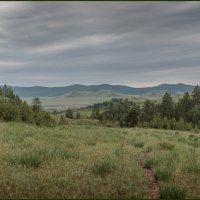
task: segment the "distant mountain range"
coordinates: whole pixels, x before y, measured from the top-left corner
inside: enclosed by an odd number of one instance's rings
[[[39,86],[27,87],[11,86],[15,93],[21,97],[50,97],[61,96],[70,97],[96,94],[105,96],[106,95],[112,96],[129,95],[151,96],[158,96],[162,95],[166,92],[170,92],[173,95],[181,94],[185,92],[191,92],[194,86],[178,83],[180,84],[162,84],[157,86],[151,87],[137,88],[121,85],[99,84],[101,85],[88,85],[90,86],[76,84],[68,86],[60,87],[45,87]]]

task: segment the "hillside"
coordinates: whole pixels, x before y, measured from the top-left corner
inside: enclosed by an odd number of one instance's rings
[[[122,95],[115,92],[108,90],[92,90],[90,91],[73,91],[69,92],[64,95],[66,97],[96,97],[94,96],[99,97],[119,97]]]
[[[162,84],[157,86],[151,87],[137,88],[121,85],[111,85],[107,84],[95,85],[88,85],[90,86],[76,84],[68,86],[58,87],[45,87],[39,86],[27,87],[11,86],[15,93],[21,97],[36,97],[34,96],[43,97],[68,96],[73,95],[79,93],[79,95],[87,95],[87,91],[91,93],[89,95],[101,92],[101,96],[106,96],[106,92],[110,96],[122,94],[129,95],[153,96],[159,96],[166,92],[170,92],[171,94],[175,95],[186,92],[191,92],[194,86],[178,83],[180,84]],[[86,92],[86,94],[83,93],[83,91]]]
[[[1,172],[0,174],[1,186],[0,194],[2,199],[8,199],[15,197],[19,199],[47,199],[51,198],[97,199],[145,199],[149,198],[174,199],[174,195],[178,199],[200,199],[200,194],[199,190],[200,182],[200,169],[199,165],[200,155],[200,136],[191,132],[183,132],[137,128],[133,129],[114,127],[111,128],[95,124],[95,121],[83,120],[75,120],[70,122],[67,126],[58,126],[53,128],[39,127],[17,123],[1,123],[0,130],[0,150]],[[157,192],[155,196],[155,187]]]

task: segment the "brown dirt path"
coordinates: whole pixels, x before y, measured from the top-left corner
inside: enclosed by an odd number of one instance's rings
[[[159,187],[157,182],[155,178],[152,170],[145,167],[145,166],[144,162],[147,157],[148,157],[147,153],[142,153],[144,154],[142,159],[139,162],[139,163],[143,170],[145,177],[147,181],[148,186],[146,191],[148,195],[149,198],[152,199],[158,199],[160,196]]]

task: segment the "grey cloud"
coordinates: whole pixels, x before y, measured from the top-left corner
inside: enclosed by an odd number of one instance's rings
[[[164,82],[181,82],[193,84],[199,83],[199,77],[195,74],[200,73],[200,23],[200,2],[101,2],[5,2],[0,4],[0,84],[6,83],[12,85],[45,85],[50,86],[63,85],[67,85],[75,83],[88,84],[106,83],[123,84],[134,86],[156,85]]]

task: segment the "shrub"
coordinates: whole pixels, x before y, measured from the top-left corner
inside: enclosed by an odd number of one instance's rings
[[[177,131],[174,133],[177,135],[179,135],[179,132]]]
[[[161,188],[160,193],[160,198],[163,199],[185,199],[186,197],[186,192],[185,188],[183,188],[173,185],[166,185],[168,186],[163,186],[165,187]]]
[[[68,124],[68,120],[63,116],[61,114],[59,121],[59,125],[67,125]]]
[[[200,146],[200,142],[199,142],[197,137],[192,138],[194,139],[188,141],[188,144],[194,147],[198,148]]]
[[[116,168],[116,167],[113,162],[109,159],[105,159],[107,160],[104,160],[100,162],[94,164],[92,168],[92,172],[95,174],[102,176],[102,177],[113,172]]]
[[[136,141],[135,143],[135,147],[142,148],[144,146],[144,142],[140,141]]]
[[[144,163],[144,167],[148,169],[149,169],[153,168],[151,167],[158,163],[158,160],[154,159],[156,158],[150,157],[152,158],[147,158]]]
[[[189,137],[189,139],[191,139],[196,136],[192,134],[190,134]]]
[[[187,163],[183,168],[185,172],[192,173],[200,173],[200,164],[195,160],[188,162]]]
[[[152,146],[148,146],[146,149],[146,153],[147,151],[148,153],[152,151],[153,150]]]
[[[80,113],[77,113],[76,115],[76,119],[80,119],[81,118]]]
[[[160,169],[159,168],[155,170],[157,171],[154,172],[154,177],[155,175],[156,180],[163,181],[168,180],[171,176],[171,172],[168,168]]]
[[[199,129],[200,129],[200,126],[198,130],[198,128],[196,128],[194,129],[194,133],[199,133],[200,131]],[[199,123],[200,125],[200,122]]]
[[[126,131],[122,131],[122,134],[127,135],[129,133]]]
[[[28,167],[37,167],[35,168],[39,167],[39,166],[42,162],[42,160],[40,156],[37,155],[39,154],[32,152],[24,152],[17,155],[15,154],[13,155],[8,157],[8,161],[12,164],[18,164]]]
[[[73,111],[71,109],[67,109],[65,115],[66,118],[73,119]]]
[[[162,128],[167,129],[169,129],[169,121],[165,116],[162,120]]]
[[[159,142],[159,147],[164,150],[170,150],[174,149],[175,145],[175,144],[168,141],[161,141],[163,142]]]

